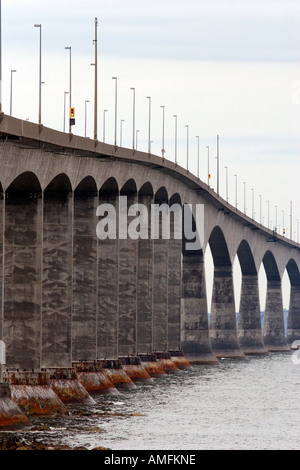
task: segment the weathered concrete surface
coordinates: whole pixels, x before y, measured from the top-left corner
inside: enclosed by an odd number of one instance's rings
[[[76,375],[79,381],[87,391],[91,394],[117,394],[118,392],[114,385],[104,372],[101,364],[93,362],[74,362],[73,365],[76,371]]]
[[[236,318],[233,287],[232,270],[232,266],[215,266],[214,271],[214,275],[211,310],[210,335],[213,350],[217,357],[228,357],[244,359],[245,355],[240,348],[237,337]]]
[[[258,275],[242,275],[242,284],[240,302],[238,324],[238,331],[237,336],[240,347],[244,354],[268,354],[268,350],[265,348],[262,336],[262,331],[260,307],[258,281]]]
[[[50,386],[50,375],[44,372],[14,371],[4,371],[3,376],[4,380],[10,384],[11,393],[11,397],[26,414],[31,415],[65,415],[69,413],[66,407]]]
[[[267,285],[267,290],[266,305],[264,317],[264,321],[263,334],[265,347],[270,351],[290,351],[284,331],[284,327],[283,306],[282,297],[281,280],[268,280]]]
[[[182,273],[182,289],[181,312],[181,348],[183,349],[185,357],[192,363],[205,364],[217,364],[218,360],[212,350],[209,334],[207,304],[205,275],[204,258],[190,253],[183,256]]]
[[[177,365],[172,359],[170,353],[165,351],[154,351],[154,353],[158,362],[167,374],[172,374],[178,371],[179,371],[179,367]]]
[[[97,221],[96,218],[96,212],[98,201],[98,196],[96,191],[91,191],[87,186],[83,186],[74,192],[73,240],[73,301],[72,324],[72,361],[78,361],[82,360],[89,361],[94,360],[97,356],[97,345],[96,336],[98,291],[97,278],[97,238],[95,229]]]
[[[100,362],[104,373],[109,379],[116,388],[129,389],[136,388],[136,386],[131,379],[124,369],[121,360],[114,359],[112,360],[101,360]]]
[[[295,341],[299,341],[300,337],[300,285],[291,285],[290,297],[289,310],[288,322],[287,337],[287,342],[290,346]]]
[[[17,404],[12,400],[11,395],[10,384],[1,382],[0,385],[0,430],[11,429],[17,429],[22,428],[25,426],[30,426],[31,424],[28,418]]]
[[[79,381],[74,368],[63,369],[63,368],[49,368],[45,370],[42,370],[49,374],[50,380],[50,385],[53,390],[63,403],[69,404],[72,403],[95,404],[94,400],[89,394]]]
[[[191,366],[190,362],[186,359],[182,350],[170,350],[169,353],[171,357],[172,360],[178,368],[178,369],[183,370],[189,369]]]
[[[139,356],[120,356],[119,359],[121,360],[123,368],[128,376],[130,377],[133,382],[138,381],[142,382],[152,380],[150,376],[146,370],[143,366],[141,360]]]
[[[147,372],[150,376],[151,377],[155,377],[157,378],[165,376],[166,374],[165,370],[162,367],[157,360],[156,355],[154,354],[139,354],[139,356],[141,360],[142,365]]]

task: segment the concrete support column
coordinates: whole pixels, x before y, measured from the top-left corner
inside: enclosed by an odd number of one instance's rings
[[[214,351],[217,357],[222,357],[243,358],[245,357],[239,346],[237,336],[236,317],[233,282],[232,271],[232,266],[214,266],[214,276],[212,297],[211,312],[210,333],[213,351]]]
[[[184,254],[182,262],[182,286],[181,309],[181,348],[183,349],[185,357],[192,363],[206,364],[213,364],[218,362],[214,353],[213,353],[209,336],[207,304],[205,273],[205,267],[203,255],[195,254]]]
[[[6,345],[6,365],[10,368],[34,369],[40,367],[40,333],[41,311],[41,252],[42,230],[42,201],[41,192],[34,192],[31,188],[31,182],[20,181],[6,191],[5,212],[4,259],[4,276],[5,280],[3,306],[3,340]],[[22,183],[28,187],[22,187]]]
[[[253,275],[244,275],[242,277],[242,282],[240,303],[238,325],[238,339],[240,347],[245,354],[268,354],[267,350],[264,346],[262,335],[259,293],[258,280],[257,274]]]
[[[42,307],[42,367],[71,367],[72,363],[71,346],[72,316],[72,296],[73,292],[72,277],[72,258],[73,254],[72,245],[73,201],[72,192],[67,189],[57,189],[55,185],[44,192],[43,245],[43,266]]]
[[[137,301],[137,281],[138,249],[138,240],[132,239],[128,234],[126,239],[119,238],[119,307],[118,334],[119,356],[130,355],[136,355],[136,323]],[[127,227],[123,226],[125,219],[125,215],[126,207],[120,208],[120,231],[125,234],[132,220],[136,218],[135,216],[127,216]],[[137,202],[136,192],[124,193],[120,195],[127,196],[127,209]]]
[[[300,285],[291,285],[290,297],[289,308],[288,325],[287,334],[287,342],[291,345],[293,341],[300,340]]]
[[[3,340],[3,263],[4,259],[3,254],[4,246],[3,242],[4,226],[4,201],[5,201],[1,186],[0,187],[0,340]],[[1,364],[0,367],[1,369]]]
[[[98,297],[97,320],[97,357],[100,359],[113,359],[118,357],[118,321],[119,299],[119,272],[118,268],[119,262],[119,253],[118,230],[115,238],[98,239]],[[119,208],[117,191],[100,191],[99,200],[99,205],[108,204],[115,210],[116,223],[118,220],[118,212]]]
[[[152,322],[153,318],[153,264],[154,260],[153,247],[153,240],[151,237],[151,228],[150,223],[151,205],[153,201],[153,196],[149,195],[139,195],[139,203],[144,205],[148,211],[148,239],[144,239],[140,238],[138,241],[138,265],[137,288],[137,353],[145,353],[152,352],[152,336],[153,326]]]
[[[168,260],[168,349],[177,349],[181,347],[181,300],[182,278],[181,268],[182,260],[182,240],[173,239],[173,233],[174,219],[171,217],[171,237],[168,249],[169,253]]]
[[[169,240],[160,238],[154,240],[154,263],[153,306],[153,351],[166,351],[168,348],[168,272]]]
[[[270,351],[276,351],[289,350],[286,339],[284,329],[283,305],[282,296],[281,279],[277,280],[268,280],[267,285],[267,292],[263,332],[265,347]]]
[[[97,360],[96,341],[97,292],[98,284],[97,273],[98,269],[97,264],[97,257],[96,212],[98,201],[98,193],[89,191],[75,191],[74,196],[73,248],[73,307],[72,330],[72,361],[78,361],[82,360],[86,361]]]

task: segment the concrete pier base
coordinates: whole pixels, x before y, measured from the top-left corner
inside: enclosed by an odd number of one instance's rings
[[[101,365],[95,362],[73,362],[73,366],[75,369],[77,377],[79,381],[88,392],[90,394],[117,394],[118,392],[114,385],[109,378],[105,374]]]
[[[52,388],[63,403],[74,403],[95,404],[95,400],[91,397],[87,391],[83,386],[78,379],[74,368],[49,368],[44,370],[49,374],[50,378],[50,384]]]
[[[159,351],[154,351],[154,353],[156,357],[158,362],[167,374],[171,374],[176,372],[180,370],[179,369],[175,362],[173,361],[169,352]]]
[[[155,354],[139,354],[138,356],[140,357],[142,365],[149,375],[156,378],[162,377],[166,375],[166,373],[157,360]]]
[[[283,305],[282,297],[281,280],[268,280],[267,286],[266,309],[265,307],[263,334],[265,347],[270,351],[290,351],[290,348],[287,343],[284,330]]]
[[[121,360],[123,368],[128,375],[131,379],[133,381],[145,381],[152,380],[150,376],[143,366],[142,365],[140,357],[136,356],[120,356],[119,359]]]
[[[205,276],[205,268],[203,255],[195,254],[184,254],[183,258],[182,273],[182,291],[181,308],[182,312],[181,319],[181,347],[187,360],[191,363],[196,364],[209,364],[213,365],[218,364],[218,360],[212,349],[209,333],[206,287]]]
[[[13,371],[3,371],[3,377],[10,385],[11,393],[11,397],[26,414],[33,415],[67,415],[68,411],[66,407],[51,387],[50,382],[50,376],[45,372]]]
[[[31,424],[27,416],[23,412],[17,404],[12,400],[11,395],[10,384],[1,382],[0,385],[0,430],[13,429],[23,428],[25,426],[30,426]]]
[[[171,357],[171,359],[180,370],[185,370],[191,367],[191,366],[190,362],[186,359],[182,350],[178,350],[174,349],[175,350],[169,350],[169,353]]]
[[[121,360],[111,359],[113,360],[104,359],[106,360],[100,360],[101,365],[104,373],[113,384],[117,388],[124,388],[129,389],[136,388],[136,386],[123,368]]]
[[[211,312],[210,337],[213,351],[218,358],[224,358],[245,359],[246,357],[241,349],[237,338],[236,317],[233,286],[232,271],[232,266],[217,266],[215,265],[212,297]]]
[[[256,275],[242,275],[242,283],[240,303],[237,336],[240,347],[244,354],[249,355],[269,355],[269,351],[265,348],[262,336],[259,294],[258,280],[258,276]]]

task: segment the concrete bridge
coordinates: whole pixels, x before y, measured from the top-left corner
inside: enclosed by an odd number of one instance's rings
[[[150,154],[109,145],[97,141],[55,131],[39,125],[9,117],[1,113],[0,118],[0,299],[1,310],[0,338],[6,345],[6,364],[8,368],[32,369],[70,367],[75,361],[100,359],[180,348],[191,362],[214,363],[220,357],[243,357],[250,353],[267,354],[269,350],[289,350],[291,342],[300,338],[300,245],[268,230],[226,202],[204,183],[174,163]],[[109,203],[117,209],[120,195],[127,196],[128,205],[138,202],[149,208],[152,203],[204,204],[204,237],[202,249],[188,251],[185,244],[179,239],[99,239],[95,231],[99,218],[95,213],[100,204]],[[208,320],[204,256],[208,245],[211,249],[214,265],[214,276],[210,324]],[[243,272],[238,326],[236,322],[232,269],[236,254]],[[287,338],[284,331],[281,279],[286,268],[289,276],[291,289]],[[267,292],[263,333],[261,328],[258,275],[262,263],[267,277]]]

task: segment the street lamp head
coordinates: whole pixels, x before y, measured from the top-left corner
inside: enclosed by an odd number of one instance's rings
[[[41,24],[34,24],[34,27],[41,27]]]
[[[66,48],[64,49],[71,50],[71,47],[69,46],[68,47],[64,47]]]

